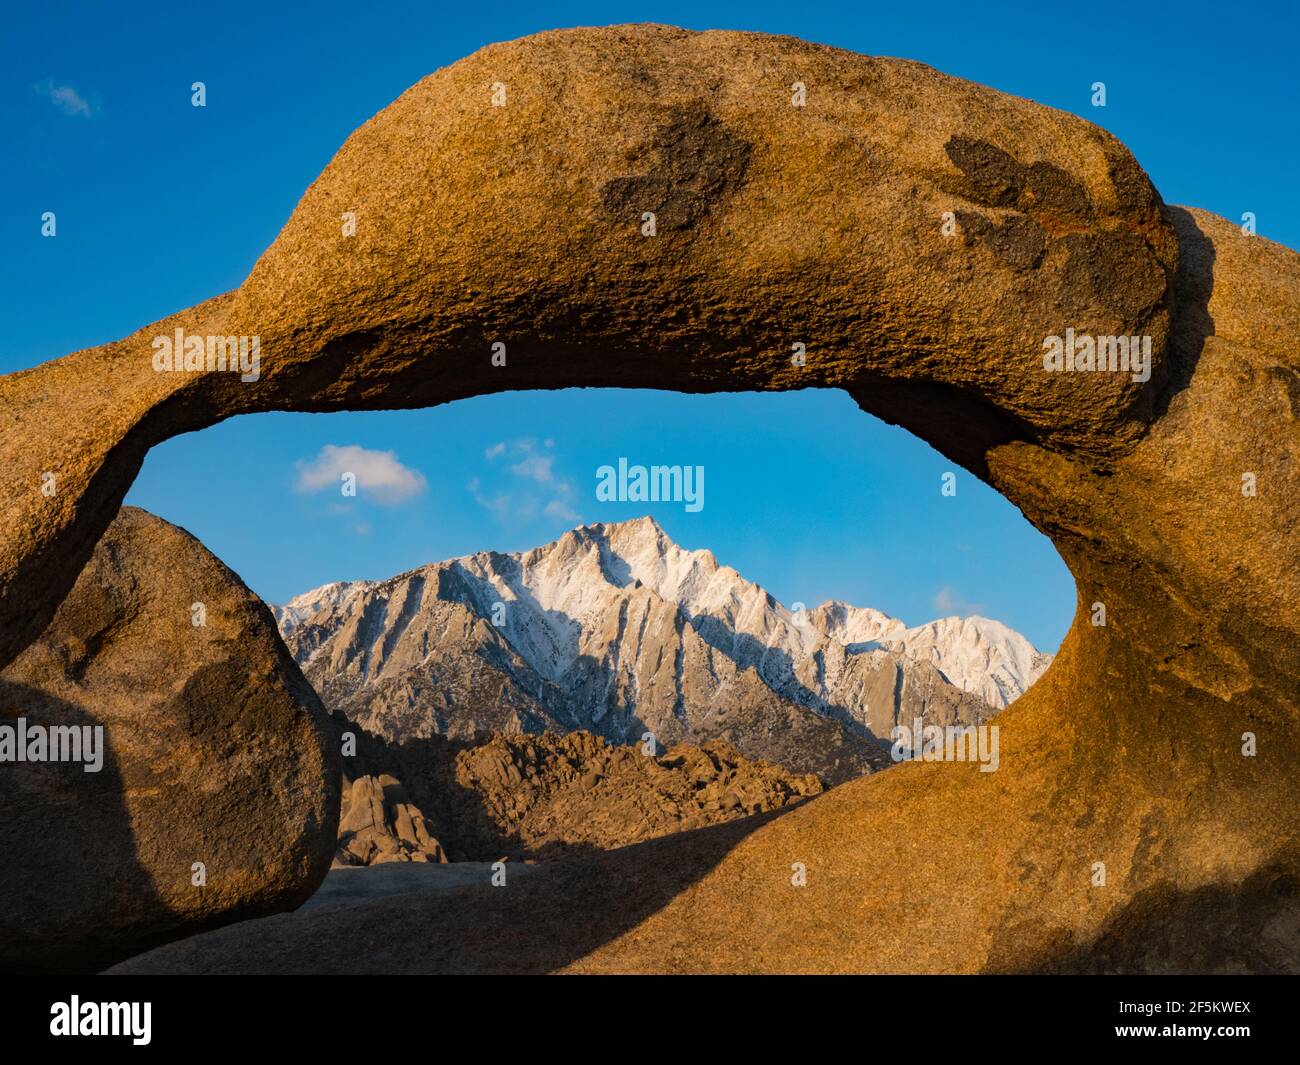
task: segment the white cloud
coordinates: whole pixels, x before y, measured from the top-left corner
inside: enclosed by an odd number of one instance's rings
[[[67,84],[59,85],[51,79],[35,86],[36,91],[47,98],[57,107],[69,116],[90,118],[97,109],[72,86]]]
[[[572,523],[580,522],[580,516],[569,503],[576,495],[572,481],[557,474],[555,456],[549,453],[556,445],[550,437],[540,442],[533,436],[495,442],[484,449],[484,457],[489,462],[506,455],[511,460],[508,467],[483,473],[490,487],[478,476],[471,477],[466,487],[478,504],[486,509],[502,524],[517,524],[532,521],[540,516]]]
[[[982,604],[969,602],[960,596],[953,586],[945,584],[938,591],[932,599],[932,606],[943,615],[948,616],[956,614],[965,615],[978,614],[982,609]]]
[[[549,484],[554,478],[552,469],[553,463],[553,457],[534,454],[529,454],[518,463],[511,466],[511,470],[515,475],[532,480],[540,484]]]
[[[490,512],[498,522],[505,523],[510,517],[513,505],[513,501],[508,494],[500,493],[490,496],[483,493],[480,489],[478,479],[474,478],[468,487],[477,504]]]
[[[548,517],[569,522],[576,522],[580,520],[580,516],[575,512],[564,502],[560,500],[553,500],[544,507],[544,514]]]
[[[342,488],[344,474],[353,474],[360,494],[374,503],[385,506],[399,505],[422,493],[427,486],[427,480],[419,471],[401,464],[395,452],[371,450],[355,445],[339,446],[326,444],[312,461],[297,463],[298,477],[296,487],[299,492],[311,493]]]

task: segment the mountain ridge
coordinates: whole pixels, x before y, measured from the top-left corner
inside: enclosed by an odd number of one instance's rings
[[[527,732],[588,730],[619,743],[641,743],[649,732],[661,745],[725,738],[744,753],[835,781],[888,764],[889,732],[896,723],[980,724],[1022,693],[1051,662],[1018,633],[993,619],[951,617],[912,627],[877,610],[831,599],[810,610],[792,610],[706,549],[684,550],[649,516],[626,521],[577,526],[549,543],[517,553],[486,551],[425,564],[380,581],[330,582],[272,608],[283,637],[327,704],[391,741],[437,734],[466,737],[481,731]]]

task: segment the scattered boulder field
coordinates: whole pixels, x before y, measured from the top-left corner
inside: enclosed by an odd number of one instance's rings
[[[397,746],[350,728],[359,741],[356,757],[347,759],[336,865],[369,865],[390,862],[490,861],[497,858],[550,859],[583,850],[606,850],[785,807],[823,792],[822,782],[813,774],[796,775],[769,763],[747,759],[723,740],[709,741],[700,746],[681,744],[656,755],[587,733],[485,736],[476,741],[456,741],[437,736]]]

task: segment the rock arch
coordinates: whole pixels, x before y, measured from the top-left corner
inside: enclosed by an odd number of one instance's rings
[[[594,968],[952,969],[1079,966],[1108,935],[1117,967],[1177,966],[1188,957],[1188,895],[1262,883],[1244,917],[1266,929],[1224,964],[1255,968],[1300,967],[1288,893],[1296,886],[1300,588],[1295,571],[1300,257],[1204,213],[1166,206],[1122,144],[1085,121],[902,61],[870,58],[782,37],[636,26],[553,32],[487,48],[421,81],[348,139],[241,287],[118,341],[0,379],[0,666],[40,633],[111,519],[150,445],[241,412],[424,406],[502,389],[605,385],[701,391],[843,387],[868,411],[905,426],[1004,493],[1053,541],[1078,582],[1081,612],[1050,673],[1003,718],[1003,770],[982,777],[951,766],[911,765],[840,789],[756,831],[639,925],[551,960]],[[152,341],[181,329],[186,336],[260,337],[260,377],[155,372]],[[1044,372],[1043,339],[1064,332],[1150,337],[1151,374]],[[1140,911],[1142,928],[1166,921],[1163,947],[1132,956],[1124,931]],[[820,886],[792,896],[784,872],[795,859],[823,872]],[[1090,887],[1092,862],[1107,862],[1108,887]],[[791,365],[791,343],[807,344],[807,366]],[[556,913],[561,903],[537,896],[532,914]],[[1092,603],[1105,603],[1107,625],[1089,624]],[[1241,756],[1244,732],[1257,734],[1258,754]],[[495,341],[507,344],[507,366],[491,365]],[[794,81],[809,87],[805,107],[790,100]],[[656,236],[642,236],[644,212],[656,215]],[[512,900],[496,920],[525,920]]]

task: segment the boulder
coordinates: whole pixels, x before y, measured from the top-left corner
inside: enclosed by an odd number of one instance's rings
[[[126,507],[112,523],[48,629],[0,674],[0,728],[23,729],[29,755],[38,730],[79,729],[79,758],[47,761],[0,761],[0,898],[0,962],[7,971],[89,972],[163,942],[222,924],[294,908],[316,889],[330,864],[338,819],[339,762],[325,710],[284,647],[268,608],[188,533],[139,509]]]

